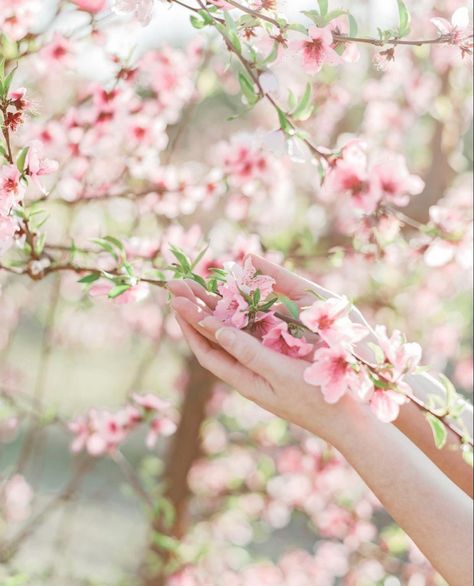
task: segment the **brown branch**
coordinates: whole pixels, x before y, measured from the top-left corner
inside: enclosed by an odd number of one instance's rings
[[[415,46],[417,47],[425,45],[446,44],[452,44],[452,36],[448,34],[439,36],[435,38],[421,39],[402,39],[398,37],[392,37],[384,40],[367,37],[360,37],[341,34],[333,33],[334,42],[345,43],[353,43],[368,44],[379,47],[383,47],[387,45],[402,46]],[[235,0],[226,0],[227,4],[231,5],[243,12],[268,23],[283,31],[287,30],[287,25],[281,24],[278,20],[251,8],[242,5]],[[474,35],[468,35],[462,40],[467,41],[472,39]],[[187,6],[187,8],[195,11],[197,10]],[[202,7],[202,2],[198,2],[200,3]]]

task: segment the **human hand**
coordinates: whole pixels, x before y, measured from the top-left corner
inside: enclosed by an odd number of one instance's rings
[[[304,382],[303,374],[309,362],[279,354],[265,347],[248,333],[232,328],[223,328],[221,322],[211,315],[218,298],[191,281],[173,281],[168,286],[174,296],[173,306],[176,311],[178,321],[192,350],[203,367],[209,370],[249,399],[271,412],[316,434],[336,446],[339,433],[346,431],[349,414],[363,407],[347,395],[335,406],[327,403],[318,389]],[[255,268],[275,279],[278,292],[289,297],[303,307],[312,303],[315,297],[307,290],[312,290],[325,297],[331,297],[331,293],[296,275],[258,257],[251,257]]]

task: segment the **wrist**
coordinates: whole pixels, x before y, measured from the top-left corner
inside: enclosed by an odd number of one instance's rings
[[[308,409],[307,424],[303,426],[309,431],[320,437],[332,445],[341,452],[357,438],[355,436],[360,437],[370,424],[370,421],[374,419],[365,405],[357,401],[351,395],[345,395],[337,404],[327,404],[322,398],[313,409]],[[311,417],[315,412],[316,416]]]

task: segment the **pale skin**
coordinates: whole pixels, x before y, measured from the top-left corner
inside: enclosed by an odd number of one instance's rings
[[[441,451],[435,448],[431,432],[421,412],[413,404],[405,406],[395,425],[382,423],[362,404],[347,395],[336,405],[327,404],[318,389],[305,383],[303,377],[307,362],[280,355],[267,348],[246,332],[222,327],[222,323],[210,316],[217,299],[195,283],[188,281],[172,281],[169,287],[174,296],[173,305],[180,325],[188,343],[201,365],[249,399],[272,413],[317,435],[340,451],[377,496],[394,519],[407,533],[450,586],[473,586],[472,550],[473,513],[472,504],[472,470],[452,447],[458,440],[454,434],[450,435],[448,447]],[[261,258],[252,256],[252,261],[257,270],[276,279],[276,290],[298,302],[301,307],[311,304],[314,299],[307,291],[311,289],[326,297],[333,297],[332,293]],[[436,383],[427,375],[411,377],[410,385],[421,398],[437,389]],[[360,312],[354,310],[352,320],[366,323]],[[356,349],[361,356],[370,352],[367,346]],[[465,423],[471,423],[470,412]]]

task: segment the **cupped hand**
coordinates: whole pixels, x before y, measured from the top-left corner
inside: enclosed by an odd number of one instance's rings
[[[265,347],[251,335],[238,329],[223,327],[221,322],[212,316],[218,297],[210,294],[193,281],[173,281],[168,286],[174,297],[172,304],[176,312],[178,322],[189,345],[202,366],[245,396],[267,410],[318,435],[336,446],[338,436],[347,427],[347,419],[353,410],[361,407],[348,394],[336,406],[326,403],[319,389],[304,382],[303,374],[308,365],[306,361],[285,356]],[[255,268],[275,279],[277,291],[290,297],[303,307],[314,301],[314,296],[308,290],[316,290],[320,295],[331,297],[331,293],[259,257],[251,257]]]

